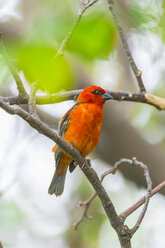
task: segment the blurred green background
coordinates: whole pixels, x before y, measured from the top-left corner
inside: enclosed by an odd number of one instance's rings
[[[27,0],[0,0],[0,28],[4,43],[12,62],[18,70],[28,92],[31,83],[37,82],[39,95],[54,93],[64,90],[69,90],[83,88],[91,84],[99,85],[107,89],[138,91],[136,80],[130,68],[111,14],[105,0],[101,0],[86,11],[83,16],[64,52],[64,57],[55,57],[61,43],[68,33],[79,8],[79,1],[71,0]],[[119,244],[116,236],[107,219],[98,199],[93,202],[88,213],[93,216],[94,220],[85,220],[79,227],[77,231],[72,230],[72,225],[81,214],[82,209],[77,207],[78,200],[87,200],[93,191],[84,177],[78,169],[72,174],[68,173],[64,195],[59,198],[46,194],[54,169],[54,159],[51,150],[53,142],[38,134],[17,117],[10,116],[0,109],[0,193],[0,239],[4,247],[25,248],[41,247],[56,248],[110,248],[118,248]],[[121,158],[130,158],[134,156],[148,165],[154,187],[165,179],[165,113],[154,108],[140,103],[110,102],[104,108],[104,123],[99,145],[96,151],[90,156],[92,163],[99,175]],[[164,82],[165,68],[165,1],[157,0],[146,0],[142,1],[132,0],[119,0],[116,5],[130,48],[138,67],[143,73],[144,84],[149,92],[159,96],[165,97],[165,86]],[[104,184],[114,203],[119,213],[145,194],[143,174],[138,170],[125,166],[115,175],[106,178]],[[164,196],[165,190],[153,198],[142,225],[132,241],[134,248],[140,247],[163,248],[165,241],[164,236],[165,214],[164,207],[165,201]],[[51,127],[56,129],[59,118],[73,105],[73,100],[61,103],[42,106],[38,106],[38,111],[42,119]],[[0,57],[0,95],[7,96],[17,94],[16,85],[2,57]],[[139,210],[128,218],[127,224],[133,225],[138,215]]]

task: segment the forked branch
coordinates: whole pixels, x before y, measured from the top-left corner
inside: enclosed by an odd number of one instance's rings
[[[101,175],[100,181],[102,182],[106,176],[107,176],[110,174],[115,174],[116,171],[120,165],[125,164],[134,165],[139,167],[143,169],[145,177],[147,184],[147,192],[146,196],[141,199],[135,204],[132,207],[125,211],[121,214],[119,216],[123,218],[123,221],[125,221],[126,217],[136,210],[139,206],[140,207],[144,202],[145,204],[134,227],[131,230],[131,235],[133,235],[136,231],[140,225],[144,217],[146,210],[147,209],[150,197],[151,196],[153,195],[165,186],[165,182],[159,185],[151,192],[152,184],[147,166],[133,158],[132,160],[128,159],[122,159],[116,162],[114,166],[110,169]],[[89,199],[85,201],[81,202],[80,206],[84,206],[84,209],[81,216],[78,221],[75,222],[73,226],[74,226],[75,229],[77,229],[79,224],[83,221],[86,216],[90,205],[97,195],[97,193],[92,194]]]

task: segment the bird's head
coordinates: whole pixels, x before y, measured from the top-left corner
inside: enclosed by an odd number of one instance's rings
[[[100,103],[102,105],[104,104],[106,100],[114,99],[113,98],[108,92],[101,88],[102,87],[91,85],[93,86],[86,87],[79,95],[77,101],[81,103]]]

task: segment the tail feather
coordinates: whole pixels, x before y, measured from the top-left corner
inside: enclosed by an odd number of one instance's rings
[[[66,174],[66,171],[63,175],[59,175],[57,171],[57,168],[56,170],[53,177],[50,185],[48,191],[48,193],[52,195],[53,194],[57,195],[55,196],[59,196],[63,193],[64,189],[64,186]]]

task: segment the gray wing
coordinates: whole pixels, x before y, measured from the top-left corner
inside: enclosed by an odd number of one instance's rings
[[[64,136],[67,130],[69,123],[70,118],[69,118],[71,113],[75,107],[76,107],[80,104],[78,103],[76,103],[62,118],[59,123],[58,128],[58,134],[62,137]],[[56,166],[57,167],[60,161],[62,154],[62,149],[56,144],[55,152],[55,156]]]

